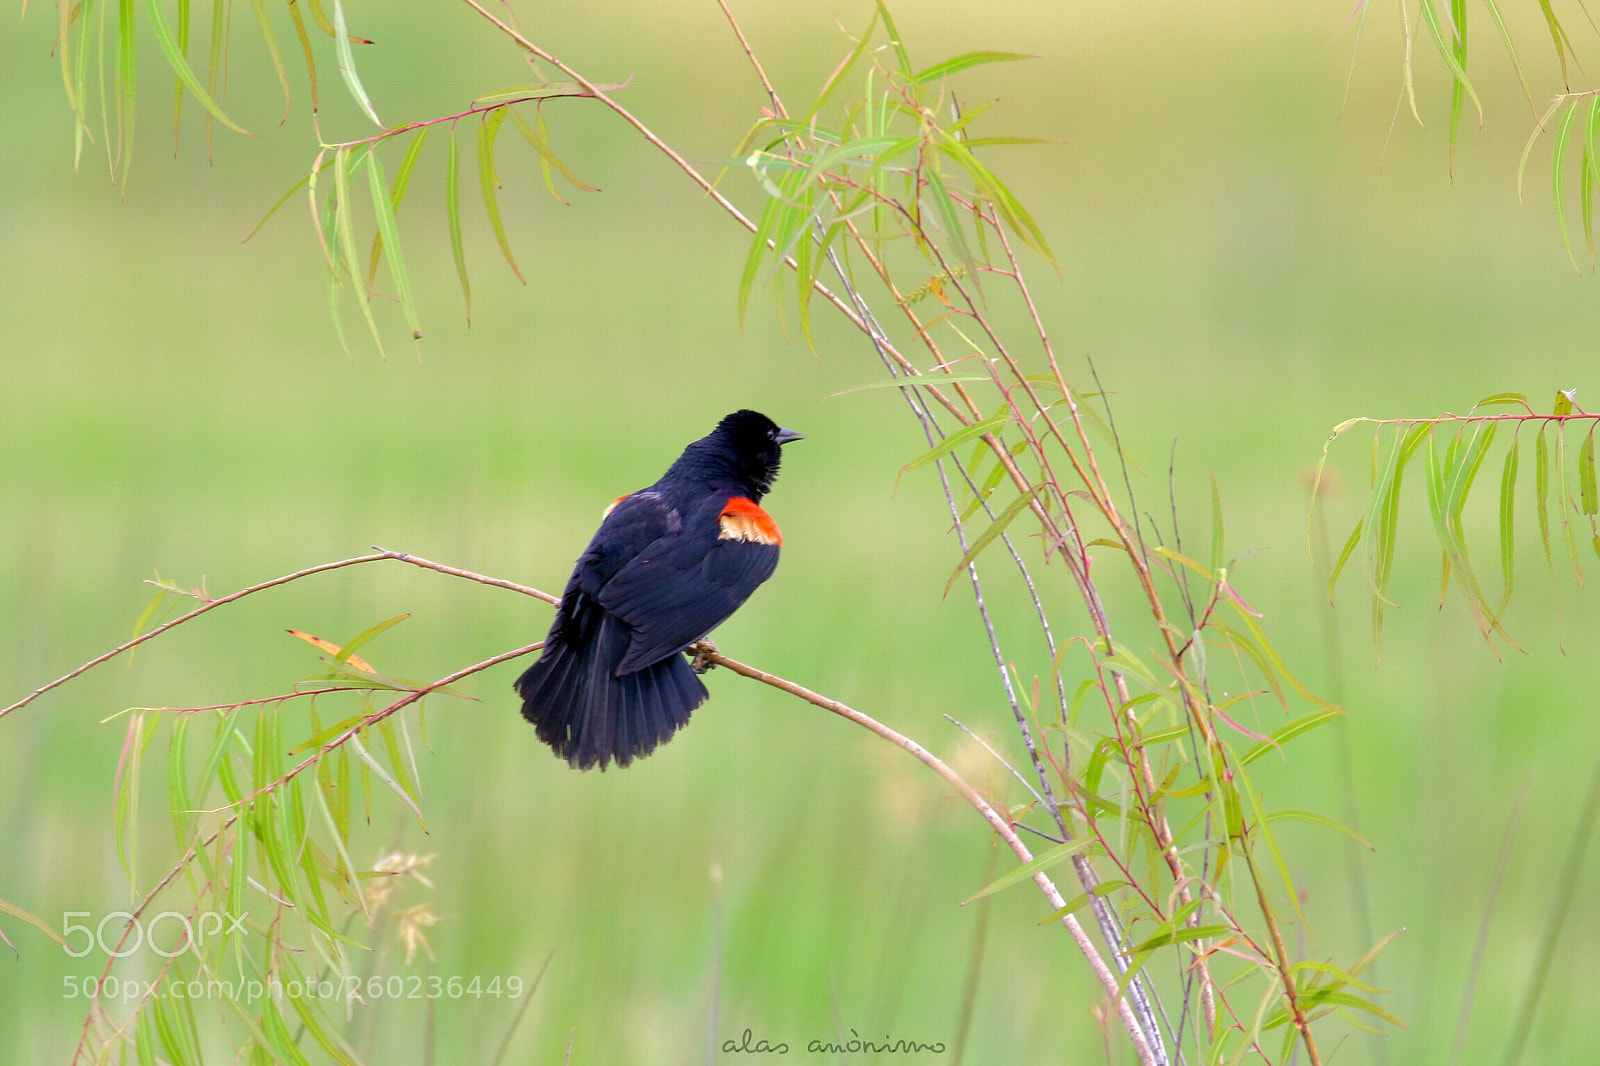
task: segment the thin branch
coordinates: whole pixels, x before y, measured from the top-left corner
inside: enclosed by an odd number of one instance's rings
[[[1,718],[27,705],[46,693],[70,681],[91,669],[211,610],[254,594],[316,574],[350,566],[386,560],[394,560],[538,598],[552,604],[558,603],[560,598],[531,587],[449,566],[406,553],[377,548],[374,554],[354,557],[307,568],[257,584],[219,598],[208,600],[199,607],[142,634],[95,658],[36,690],[24,698],[0,710]]]
[[[207,602],[195,609],[142,634],[87,662],[68,673],[37,689],[24,698],[0,710],[0,719],[27,705],[46,693],[74,679],[90,669],[140,645],[204,613],[247,596],[315,574],[349,566],[377,561],[389,557],[387,553],[360,556],[308,568],[255,585]]]
[[[378,134],[345,142],[321,143],[323,149],[351,149],[383,142],[416,130],[447,123],[455,123],[464,118],[506,108],[519,103],[541,102],[557,99],[595,99],[594,92],[580,89],[575,91],[556,89],[548,92],[532,93],[484,105],[475,105],[457,113],[416,121],[384,130]],[[626,88],[632,78],[628,81],[608,84],[600,87],[608,90]]]
[[[853,722],[906,751],[940,776],[983,817],[1024,864],[1033,860],[1032,854],[1008,822],[977,791],[946,764],[914,741],[860,711],[777,676],[737,661],[701,645],[703,658],[742,676],[764,683]],[[1149,1066],[1157,1061],[1126,997],[1118,994],[1117,980],[1074,915],[1067,912],[1061,920],[1105,990],[1115,1003],[1142,1063]],[[1046,873],[1038,872],[1033,880],[1055,910],[1064,909],[1067,903]]]
[[[733,31],[769,97],[776,117],[787,118],[788,114],[772,83],[762,65],[756,56],[737,20],[728,6],[726,0],[716,0],[719,6],[728,20]]]
[[[518,592],[554,605],[560,603],[560,597],[532,587],[435,562],[409,553],[393,551],[374,545],[374,550],[382,553],[382,558],[391,559],[491,586]]]

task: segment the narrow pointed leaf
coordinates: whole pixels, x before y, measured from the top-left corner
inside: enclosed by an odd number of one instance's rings
[[[1045,486],[1035,486],[1020,495],[975,539],[948,579],[943,593],[947,595],[958,578],[995,539],[999,537],[1018,515],[1029,506]]]
[[[289,3],[288,7],[295,30],[297,39],[300,44],[307,71],[311,111],[314,115],[319,108],[317,71],[314,54],[301,11],[299,3]]]
[[[1556,219],[1561,233],[1564,247],[1575,270],[1579,270],[1570,239],[1565,213],[1565,204],[1563,194],[1563,174],[1564,160],[1570,131],[1578,108],[1574,104],[1565,114],[1555,136],[1552,154],[1552,180]]]
[[[915,75],[912,80],[921,83],[926,83],[976,66],[1004,62],[1008,62],[1038,58],[1029,54],[995,51],[974,51],[953,57],[930,67]]]
[[[250,132],[232,121],[221,109],[198,79],[166,23],[161,0],[147,0],[147,10],[151,26],[174,72],[200,104],[214,117],[226,127],[236,132],[250,136]]]
[[[265,0],[251,0],[253,10],[257,24],[279,82],[284,105],[282,122],[287,122],[291,111],[292,95],[285,64],[266,6]],[[158,4],[160,0],[153,0]]]
[[[394,211],[378,155],[374,150],[367,153],[367,169],[371,196],[385,255],[406,322],[411,330],[413,339],[420,339],[422,334],[400,245]],[[403,186],[396,185],[395,199],[403,194]],[[421,135],[413,143],[413,148],[420,147]]]
[[[480,184],[487,214],[498,244],[506,261],[520,282],[527,283],[515,261],[501,216],[497,196],[498,180],[493,161],[494,143],[500,126],[504,119],[504,109],[499,109],[488,114],[479,125],[478,140],[478,160]]]
[[[1331,830],[1345,836],[1371,850],[1375,850],[1371,844],[1352,830],[1333,819],[1311,811],[1292,809],[1273,811],[1266,815],[1266,822],[1297,821],[1320,826]]]
[[[358,758],[413,811],[425,833],[426,823],[417,802],[395,779],[366,749],[357,735],[352,735],[347,743],[353,747]]]
[[[460,212],[459,163],[459,150],[454,130],[452,127],[448,148],[446,182],[446,206],[453,259],[464,300],[466,320],[470,326],[472,310],[471,286],[464,254]]]
[[[1001,876],[963,901],[963,906],[1019,883],[1083,851],[1096,842],[1091,836],[1052,847],[1021,866]]]
[[[1594,446],[1595,429],[1591,428],[1585,439],[1580,451],[1579,464],[1580,496],[1582,514],[1593,516],[1600,512],[1600,494],[1597,494]]]
[[[421,151],[431,127],[423,126],[414,134],[402,159],[389,197],[390,213],[397,216],[406,193],[411,175],[420,156]],[[369,286],[374,283],[384,239],[381,229],[374,235],[367,273],[367,282]]]
[[[943,457],[966,442],[990,432],[1009,421],[1009,414],[1002,413],[965,426],[951,433],[941,442],[912,460],[902,467],[902,473],[918,469]]]
[[[357,257],[353,218],[354,208],[349,186],[349,172],[352,168],[347,147],[337,149],[334,166],[336,186],[336,226],[339,236],[338,244],[344,258],[344,266],[355,289],[357,302],[380,354],[384,355],[381,336],[372,313],[370,289],[363,283],[363,276]]]
[[[1534,145],[1557,111],[1569,102],[1569,97],[1563,95],[1554,98],[1526,141],[1517,167],[1517,186],[1519,201],[1522,196],[1523,180],[1527,163]]]
[[[1271,734],[1272,743],[1263,742],[1253,747],[1240,758],[1240,765],[1246,765],[1281,746],[1294,738],[1340,717],[1344,712],[1338,707],[1326,707],[1308,713],[1295,719]]]
[[[1499,611],[1503,611],[1511,596],[1514,582],[1514,545],[1515,489],[1518,472],[1519,456],[1519,439],[1514,437],[1506,455],[1502,475],[1499,514],[1499,525],[1502,577],[1504,591]]]
[[[333,11],[334,39],[338,68],[350,92],[365,114],[381,129],[387,128],[377,115],[357,72],[351,47],[351,38],[347,29],[341,0],[333,0]]]

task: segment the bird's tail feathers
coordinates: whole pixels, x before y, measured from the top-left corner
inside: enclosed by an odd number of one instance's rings
[[[604,768],[613,760],[620,768],[650,753],[688,722],[691,712],[708,697],[707,691],[681,654],[673,654],[652,665],[619,677],[615,672],[627,651],[631,631],[616,619],[605,614],[586,639],[571,642],[556,637],[515,684],[523,700],[523,716],[536,727],[538,736],[577,769]]]

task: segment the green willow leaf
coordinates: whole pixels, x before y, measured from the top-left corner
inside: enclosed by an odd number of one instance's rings
[[[351,47],[351,37],[348,33],[341,0],[333,0],[333,18],[335,49],[338,67],[348,89],[365,114],[381,129],[388,129],[377,115],[357,72]]]
[[[924,385],[935,386],[950,383],[992,383],[996,380],[992,374],[959,374],[941,375],[926,374],[892,379],[855,387],[828,394],[823,398],[835,398],[865,392],[889,389],[905,389]]]
[[[389,197],[390,215],[397,215],[405,196],[411,175],[420,156],[421,150],[431,127],[423,126],[414,134],[402,159]],[[367,283],[370,287],[375,281],[380,255],[384,245],[384,236],[380,226],[379,232],[374,234],[367,272]]]
[[[1021,494],[1002,512],[991,523],[973,542],[950,576],[944,588],[944,595],[948,595],[955,582],[990,544],[1001,535],[1017,516],[1032,503],[1045,486],[1035,486]]]
[[[929,67],[914,76],[911,80],[923,84],[976,66],[1039,58],[1034,55],[1019,53],[996,51],[975,51],[956,56]]]
[[[59,944],[66,948],[67,943],[60,933],[43,920],[15,905],[0,898],[0,912],[27,923],[33,926]]]
[[[1600,493],[1597,494],[1594,446],[1595,430],[1592,426],[1580,449],[1579,468],[1581,511],[1586,515],[1593,516],[1600,512]]]
[[[518,280],[526,285],[526,281],[515,261],[501,216],[496,191],[499,184],[494,165],[494,144],[499,128],[505,116],[503,107],[487,114],[479,125],[478,138],[478,164],[481,189],[489,221],[503,256]]]
[[[314,184],[314,176],[332,164],[332,160],[326,160],[321,152],[311,174],[297,182],[284,193],[272,206],[243,240],[247,242],[257,235],[266,224],[284,204],[288,202],[301,188],[312,185],[313,218],[316,219],[315,208],[316,202]],[[319,231],[319,241],[326,255],[327,249],[325,240]]]
[[[1577,105],[1573,104],[1567,111],[1558,129],[1554,140],[1552,156],[1552,181],[1556,218],[1561,234],[1564,247],[1575,270],[1579,270],[1572,246],[1566,220],[1562,178],[1565,153],[1572,124],[1577,111]]]
[[[230,130],[249,136],[254,136],[249,131],[238,125],[229,118],[202,85],[189,64],[166,22],[161,0],[147,0],[147,12],[151,26],[175,74],[200,104],[215,118]],[[130,78],[132,61],[130,56],[129,63]],[[131,114],[129,120],[131,128]]]
[[[1568,71],[1567,56],[1572,47],[1570,39],[1553,11],[1551,0],[1539,0],[1539,4],[1547,25],[1561,68],[1563,85],[1570,83]]]
[[[426,823],[416,799],[370,754],[360,740],[359,735],[352,735],[347,744],[352,745],[358,758],[412,810],[424,832],[427,832]]]
[[[189,1042],[187,1029],[172,1014],[178,1008],[168,1005],[175,1001],[163,995],[156,995],[149,998],[145,1005],[165,1053],[174,1066],[199,1066],[204,1061],[197,1046]]]
[[[1523,181],[1527,162],[1531,155],[1532,148],[1557,111],[1569,102],[1570,96],[1563,95],[1555,97],[1537,123],[1525,144],[1519,160],[1516,182],[1519,200],[1522,196]]]
[[[1028,879],[1083,851],[1096,843],[1093,837],[1086,837],[1055,846],[1035,857],[1028,862],[1008,872],[964,900],[961,905],[966,905]]]
[[[951,433],[935,446],[913,459],[902,467],[901,474],[920,468],[938,460],[968,441],[975,439],[993,431],[1009,421],[1009,413],[1003,412],[974,423],[969,424]]]
[[[1464,71],[1467,60],[1467,33],[1466,0],[1450,0],[1451,19],[1453,31],[1451,45],[1457,63]],[[1452,81],[1451,106],[1448,141],[1450,162],[1452,167],[1458,139],[1458,132],[1464,92],[1462,79]]]
[[[1338,556],[1327,583],[1327,593],[1331,603],[1333,597],[1333,591],[1339,576],[1361,540],[1365,519],[1357,521]]]
[[[1344,713],[1339,707],[1324,707],[1297,718],[1270,734],[1271,743],[1261,742],[1250,749],[1239,759],[1240,765],[1247,765],[1271,751],[1276,750],[1290,740],[1336,719]]]
[[[370,289],[365,285],[357,257],[353,218],[354,208],[349,186],[349,173],[354,164],[350,163],[350,151],[346,146],[336,150],[334,167],[336,187],[336,226],[339,236],[339,246],[344,258],[344,267],[356,291],[356,300],[380,355],[384,355],[381,336],[372,312]]]
[[[172,816],[176,843],[180,851],[187,849],[191,839],[192,807],[187,784],[187,731],[191,716],[179,713],[174,719],[169,738],[168,773],[169,808]]]
[[[1591,263],[1593,266],[1595,250],[1593,222],[1593,195],[1595,182],[1600,176],[1597,166],[1595,151],[1596,136],[1600,131],[1600,97],[1591,97],[1581,155],[1579,185],[1581,220],[1586,245],[1591,254]]]
[[[1152,936],[1131,949],[1134,954],[1151,952],[1159,948],[1200,939],[1224,936],[1234,933],[1233,926],[1214,924],[1191,927],[1168,928]]]
[[[354,895],[359,909],[365,914],[371,914],[360,887],[360,879],[346,849],[346,835],[341,833],[333,814],[320,789],[315,792],[318,808],[330,833],[345,882]],[[349,804],[348,772],[340,772],[340,799],[343,804]],[[344,745],[338,750],[343,754],[347,749]]]
[[[558,192],[554,179],[554,173],[558,171],[568,182],[585,191],[598,191],[597,187],[582,182],[554,152],[549,145],[548,127],[541,108],[535,108],[536,127],[531,127],[513,106],[507,105],[505,109],[521,134],[538,155],[541,176],[549,194],[564,206],[570,202]]]
[[[177,21],[174,36],[178,51],[187,58],[190,33],[190,0],[178,0],[177,9]],[[173,106],[173,143],[175,156],[179,147],[184,84],[181,78],[174,76]]]
[[[1544,551],[1549,565],[1553,568],[1553,551],[1551,543],[1548,508],[1549,488],[1549,459],[1546,435],[1547,423],[1541,423],[1535,442],[1536,475],[1535,479],[1536,511]]]
[[[1341,834],[1371,850],[1375,850],[1371,844],[1357,833],[1335,820],[1315,812],[1295,809],[1286,809],[1272,812],[1266,815],[1265,820],[1269,822],[1296,821],[1320,826]]]
[[[1473,102],[1478,114],[1480,125],[1483,118],[1483,107],[1452,42],[1446,42],[1436,13],[1433,7],[1433,0],[1418,0],[1423,20],[1427,26],[1441,56],[1444,60],[1456,82],[1461,85],[1467,95]]]
[[[1473,405],[1474,410],[1481,407],[1501,405],[1518,405],[1523,407],[1532,414],[1532,408],[1525,394],[1516,392],[1506,392],[1491,395],[1482,399]]]
[[[291,112],[292,94],[285,64],[264,0],[250,0],[257,24],[279,82],[284,104],[284,108],[282,121],[287,122]]]
[[[386,259],[402,310],[414,340],[420,339],[422,335],[400,244],[392,201],[377,153],[369,150],[366,158],[370,192]],[[395,200],[403,194],[403,186],[397,183],[395,191]],[[420,136],[413,143],[413,148],[420,144]]]
[[[328,1027],[313,1005],[306,1002],[303,997],[285,997],[298,1017],[304,1029],[331,1059],[343,1066],[359,1066],[361,1061],[355,1050],[336,1031]]]
[[[1385,991],[1360,980],[1351,973],[1319,960],[1303,960],[1291,965],[1291,973],[1295,976],[1297,989],[1311,990],[1321,988],[1336,990],[1348,985],[1353,985],[1365,991],[1381,994]],[[1332,978],[1332,984],[1322,984],[1323,978]]]
[[[154,1019],[149,1011],[139,1011],[134,1021],[135,1036],[134,1043],[135,1060],[139,1066],[157,1066],[154,1030]]]
[[[781,214],[787,207],[778,197],[769,194],[765,202],[741,273],[736,303],[740,329],[744,328],[749,298]]]
[[[1572,516],[1573,506],[1567,487],[1570,483],[1567,472],[1566,445],[1564,426],[1558,426],[1555,447],[1555,480],[1562,538],[1577,585],[1580,589],[1584,587],[1585,579],[1578,553]]]
[[[1514,548],[1515,488],[1518,474],[1519,454],[1519,438],[1515,435],[1506,455],[1502,474],[1499,513],[1499,527],[1503,589],[1502,599],[1496,613],[1497,615],[1503,612],[1511,597],[1514,583]]]
[[[1043,926],[1058,921],[1090,904],[1090,896],[1084,892],[1073,897],[1063,906],[1053,911],[1036,924]]]
[[[319,104],[317,68],[308,33],[298,3],[287,4],[306,66],[309,88],[310,108],[313,113],[318,112]]]
[[[382,621],[366,629],[343,645],[333,661],[340,663],[347,662],[355,652],[397,624],[411,617],[410,612],[405,612]]]
[[[453,126],[448,146],[445,195],[448,224],[453,259],[464,300],[466,319],[470,326],[472,307],[471,287],[464,252],[460,212],[459,161],[459,149]]]
[[[1403,1023],[1392,1014],[1369,1000],[1351,993],[1318,989],[1306,993],[1301,1003],[1302,1009],[1311,1010],[1322,1004],[1329,1004],[1357,1009],[1377,1017],[1398,1028],[1404,1028]]]
[[[858,39],[854,48],[826,79],[817,97],[806,114],[798,120],[797,126],[803,128],[810,125],[834,91],[861,58],[867,52],[874,31],[880,18],[886,17],[886,13],[880,4],[865,30]]]
[[[1533,103],[1532,93],[1516,51],[1513,38],[1495,0],[1484,0],[1484,4],[1495,24],[1527,100],[1531,108]],[[1548,4],[1549,0],[1542,0],[1542,2]]]
[[[116,65],[117,91],[116,95],[118,131],[115,163],[120,166],[122,190],[126,194],[135,130],[136,107],[136,45],[134,0],[120,0],[118,12],[118,44]],[[148,0],[151,5],[157,4],[157,0]]]
[[[894,53],[898,72],[909,77],[911,73],[911,65],[901,37],[884,0],[878,0],[876,5],[878,16],[882,21],[888,36],[890,45]]]

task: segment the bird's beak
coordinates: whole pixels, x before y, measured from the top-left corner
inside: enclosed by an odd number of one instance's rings
[[[777,434],[774,439],[777,444],[782,445],[799,440],[804,439],[804,434],[790,429],[780,427]]]

